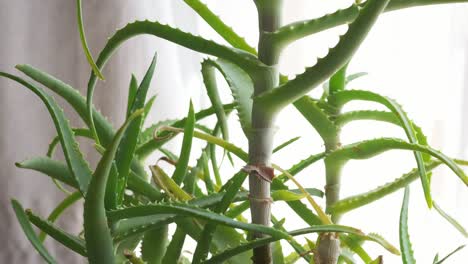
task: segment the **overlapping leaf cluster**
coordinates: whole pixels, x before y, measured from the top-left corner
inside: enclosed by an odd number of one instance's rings
[[[346,75],[347,64],[381,11],[448,1],[368,1],[320,18],[286,25],[266,36],[280,49],[295,40],[338,25],[349,23],[349,30],[329,55],[294,79],[281,78],[282,83],[279,87],[254,97],[254,82],[258,74],[269,69],[257,58],[256,51],[198,0],[183,0],[233,47],[228,47],[156,22],[136,21],[117,31],[108,41],[95,63],[87,47],[81,15],[81,1],[77,0],[78,24],[85,53],[93,69],[88,85],[87,99],[74,88],[28,64],[15,67],[34,81],[29,81],[11,74],[0,72],[0,76],[10,79],[32,91],[47,107],[57,132],[46,155],[19,162],[18,167],[37,171],[51,178],[68,196],[46,217],[39,216],[30,210],[24,210],[18,201],[12,200],[13,208],[27,237],[46,263],[58,263],[42,243],[49,236],[94,264],[115,263],[249,263],[254,248],[272,243],[274,249],[273,263],[293,263],[302,258],[312,264],[320,247],[310,234],[338,234],[342,247],[339,259],[341,263],[356,263],[355,255],[365,263],[381,263],[383,258],[369,255],[362,245],[367,241],[376,242],[393,254],[401,254],[403,263],[414,263],[408,229],[408,204],[410,183],[420,178],[428,206],[433,207],[466,237],[466,230],[434,202],[430,190],[430,171],[444,163],[468,186],[468,178],[459,166],[467,162],[452,159],[428,146],[425,136],[396,101],[373,92],[347,89],[351,81],[363,74]],[[125,122],[118,130],[94,107],[92,100],[97,78],[103,78],[101,71],[115,50],[128,39],[143,34],[155,36],[211,56],[201,63],[201,73],[212,107],[196,112],[191,103],[186,118],[157,123],[144,129],[143,125],[155,99],[147,96],[157,66],[155,55],[142,81],[131,78]],[[249,192],[243,188],[248,173],[241,168],[248,163],[248,153],[229,141],[228,117],[231,111],[235,110],[246,137],[250,137],[252,106],[257,103],[272,113],[291,103],[321,136],[326,149],[320,153],[313,153],[287,170],[272,164],[280,173],[271,183],[271,197],[276,201],[284,201],[305,223],[305,228],[289,231],[282,226],[287,219],[279,220],[272,214],[272,227],[248,223],[243,214],[249,207]],[[413,151],[417,168],[389,183],[368,192],[337,200],[331,199],[338,193],[342,166],[352,159],[368,159],[384,152],[397,149]],[[402,188],[406,190],[400,218],[400,250],[376,233],[365,234],[358,229],[337,224],[340,215],[375,201]],[[358,120],[373,120],[391,123],[404,129],[407,139],[379,138],[343,145],[339,141],[340,129],[348,123]],[[327,187],[323,190],[302,187],[310,182],[299,183],[293,177],[315,162],[324,160],[326,168]],[[66,209],[77,201],[84,201],[82,234],[71,234],[54,223]],[[80,150],[77,137],[90,138],[101,157],[95,169],[91,169]],[[59,105],[46,89],[65,100],[78,114],[87,126],[83,128],[73,128]],[[356,100],[370,101],[384,106],[388,111],[365,110],[342,112],[343,105]],[[230,88],[233,100],[227,104],[220,99],[216,72],[220,73]],[[219,165],[219,148],[239,171],[234,175],[223,175]],[[184,135],[179,153],[173,153],[164,146],[180,133]],[[305,94],[327,79],[323,96],[317,100]],[[163,156],[157,164],[151,164],[148,174],[144,166],[146,158],[158,150]],[[206,143],[199,157],[193,157],[192,143],[196,137]],[[183,251],[188,236],[198,242],[192,253]],[[206,127],[199,122],[208,116],[215,116],[217,123],[212,127]],[[56,160],[52,154],[60,143],[66,161]],[[284,257],[281,246],[287,242],[295,251]],[[165,161],[175,168],[171,175],[159,165]],[[294,138],[276,147],[275,152],[287,147],[299,138]],[[325,196],[327,200],[325,211],[315,200]],[[291,179],[299,189],[289,189],[285,183]],[[250,239],[253,232],[268,235],[259,239]],[[305,236],[307,244],[300,244],[294,236]],[[175,233],[169,234],[169,225],[175,226]],[[32,226],[36,226],[42,233],[36,234]],[[439,261],[437,256],[433,263],[442,263],[446,258]]]

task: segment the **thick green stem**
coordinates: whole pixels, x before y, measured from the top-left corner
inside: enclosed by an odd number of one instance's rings
[[[279,82],[279,75],[277,66],[279,55],[273,43],[266,37],[265,32],[274,32],[280,25],[282,0],[255,0],[258,9],[260,37],[258,45],[259,59],[269,67],[260,71],[253,77],[254,81],[255,95],[260,94],[277,86]],[[269,167],[273,144],[273,135],[275,131],[274,122],[274,116],[267,112],[262,105],[254,103],[252,109],[252,128],[249,138],[249,161],[250,165],[262,167]],[[270,183],[259,176],[257,172],[252,172],[249,177],[250,201],[251,207],[252,223],[270,226],[271,205],[270,188]],[[254,248],[253,262],[256,264],[267,264],[271,263],[271,250],[270,245]],[[259,238],[264,235],[255,233],[253,238]]]
[[[320,235],[319,242],[317,247],[315,260],[316,264],[336,264],[338,260],[341,250],[338,234],[334,233],[324,233]],[[325,158],[326,182],[325,191],[327,212],[329,207],[339,201],[340,191],[340,185],[341,173],[343,166],[343,162],[335,162]],[[347,65],[346,65],[331,77],[329,91],[330,95],[345,89],[346,71]],[[341,147],[340,138],[340,128],[336,126],[336,132],[333,137],[328,137],[325,141],[326,152],[329,153]],[[335,110],[328,114],[332,117],[338,116],[342,109],[329,100],[329,104],[333,107],[330,108]],[[333,224],[339,222],[339,215],[332,215]]]

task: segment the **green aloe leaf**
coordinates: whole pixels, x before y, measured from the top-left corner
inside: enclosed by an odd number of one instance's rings
[[[129,86],[129,89],[127,101],[127,108],[126,117],[129,117],[131,113],[132,106],[136,96],[138,89],[138,81],[135,75],[132,74]]]
[[[280,238],[268,237],[251,241],[239,246],[225,251],[220,254],[214,256],[208,260],[202,263],[206,264],[217,263],[221,263],[226,260],[233,256],[245,251],[279,240]],[[345,226],[333,225],[322,225],[296,230],[288,233],[289,235],[294,236],[302,235],[311,233],[320,232],[340,232],[356,234],[363,234],[360,230],[353,228]]]
[[[176,168],[171,178],[179,185],[183,182],[185,177],[187,173],[191,149],[192,145],[192,141],[194,132],[194,126],[196,121],[193,107],[192,102],[190,102],[189,111],[188,110],[187,121],[184,127],[184,135],[182,143],[182,146],[179,157],[180,157],[176,166]]]
[[[206,90],[212,106],[215,109],[217,118],[220,125],[222,134],[224,139],[228,141],[229,139],[227,119],[227,116],[224,110],[222,102],[219,95],[217,82],[216,81],[215,69],[208,59],[202,62],[201,69]]]
[[[414,258],[408,231],[408,215],[409,195],[410,191],[409,187],[405,187],[405,193],[401,210],[400,219],[399,231],[400,243],[400,248],[402,255],[402,260],[404,264],[412,264],[416,263]]]
[[[209,142],[209,143],[217,145],[230,152],[240,158],[241,160],[246,161],[248,160],[248,154],[243,150],[235,145],[215,136],[197,131],[193,131],[193,137]],[[175,133],[180,133],[185,131],[181,129],[173,127],[165,127],[165,131],[169,131]]]
[[[300,136],[296,137],[295,137],[288,140],[275,147],[273,150],[273,153],[275,153],[292,144],[301,138],[300,137]]]
[[[198,0],[183,0],[188,5],[204,19],[207,24],[211,26],[221,37],[234,47],[251,53],[256,55],[256,50],[247,43],[244,38],[240,37],[232,28],[227,25],[203,3]]]
[[[357,5],[352,5],[346,9],[336,11],[336,12],[317,18],[309,20],[300,21],[288,24],[281,27],[276,31],[274,33],[270,33],[272,38],[280,45],[284,47],[290,43],[295,41],[299,39],[332,27],[338,26],[345,23],[350,23],[355,20],[359,13],[359,9]]]
[[[252,81],[247,73],[242,69],[238,66],[226,60],[220,59],[216,60],[207,60],[206,63],[208,63],[220,71],[227,83],[231,90],[232,95],[237,105],[237,109],[239,117],[244,134],[248,137],[251,126],[251,122],[252,104],[253,104],[252,97],[254,89]]]
[[[136,148],[138,139],[143,122],[144,117],[142,114],[130,123],[118,148],[115,158],[116,170],[112,170],[108,180],[106,192],[106,208],[113,208],[122,203],[124,193],[127,183],[128,176],[130,172],[131,165]],[[155,54],[149,67],[140,85],[137,90],[134,100],[131,107],[130,114],[131,114],[137,110],[144,108],[147,95],[155,69],[156,63],[157,55]]]
[[[129,39],[139,35],[152,35],[169,41],[195,51],[226,59],[248,70],[252,70],[264,66],[256,57],[249,53],[239,50],[230,48],[202,38],[169,26],[156,22],[146,21],[136,21],[125,26],[117,31],[113,36],[108,39],[106,45],[100,53],[96,63],[99,69],[102,69],[115,50],[122,44]],[[92,108],[93,96],[96,83],[96,75],[91,75],[88,82],[87,99],[87,116],[90,121],[90,129],[96,137],[96,141],[99,143],[99,139],[95,129]]]
[[[54,223],[62,214],[64,211],[76,202],[82,198],[81,193],[77,192],[75,192],[65,198],[62,202],[60,202],[50,214],[47,219],[50,223]],[[47,234],[43,231],[39,234],[39,238],[42,243],[45,239]]]
[[[368,75],[368,73],[366,72],[356,72],[358,73],[351,74],[346,77],[346,84],[348,84],[353,81],[364,76]]]
[[[74,132],[75,137],[82,137],[90,139],[92,139],[92,135],[89,129],[83,128],[72,128],[73,134]],[[60,138],[57,134],[57,136],[53,138],[53,139],[49,145],[48,150],[46,155],[49,157],[52,157],[54,153],[56,148],[60,142]]]
[[[66,232],[49,221],[41,219],[41,218],[34,214],[29,210],[27,210],[26,213],[29,219],[29,221],[41,230],[46,233],[60,243],[66,247],[79,254],[86,257],[87,256],[85,247],[85,243],[82,239],[72,235]]]
[[[33,229],[23,208],[19,202],[15,200],[12,200],[11,203],[19,223],[23,231],[28,239],[37,251],[43,258],[47,263],[51,264],[55,264],[57,263],[40,241]]]
[[[82,13],[82,1],[80,0],[76,0],[77,18],[78,27],[80,38],[80,39],[82,46],[84,52],[88,62],[92,69],[94,73],[99,79],[104,80],[104,77],[97,66],[96,65],[93,59],[87,43],[85,34],[84,29]]]
[[[378,139],[368,140],[348,145],[341,148],[329,154],[324,161],[332,163],[337,162],[343,164],[352,159],[367,159],[386,151],[394,149],[409,150],[426,153],[441,161],[445,164],[462,180],[465,185],[468,185],[468,178],[460,167],[451,159],[442,153],[427,146],[409,143],[399,139],[391,138],[380,138]],[[421,172],[419,165],[418,167],[419,172]]]
[[[419,178],[418,169],[414,169],[409,172],[391,182],[385,184],[381,186],[367,192],[360,194],[351,196],[338,201],[333,205],[328,208],[329,213],[337,214],[341,214],[360,207],[373,202],[380,199],[385,196],[390,194],[398,190],[407,186],[412,182]],[[437,161],[433,161],[426,164],[426,168],[429,173],[431,171],[443,163]]]
[[[445,262],[445,260],[446,260],[454,254],[463,249],[466,245],[462,245],[458,247],[441,260],[434,261],[435,264],[441,264]]]
[[[113,263],[115,259],[113,243],[108,225],[105,207],[105,194],[106,186],[112,165],[118,148],[126,130],[133,120],[143,114],[143,110],[137,110],[132,114],[117,132],[112,143],[106,150],[98,164],[89,186],[89,191],[85,197],[84,210],[84,226],[86,243],[86,247],[90,264],[109,263]]]
[[[192,197],[182,189],[181,189],[177,183],[162,170],[159,166],[155,165],[150,167],[153,177],[153,179],[158,186],[170,197],[180,201],[187,201],[192,199]]]
[[[41,89],[16,76],[0,72],[0,76],[6,77],[19,83],[33,92],[41,99],[46,106],[52,118],[58,134],[60,138],[60,140],[67,164],[71,172],[73,178],[83,195],[85,195],[87,191],[89,182],[91,178],[92,172],[82,154],[80,150],[72,129],[70,126],[69,121],[62,110],[51,96],[46,93]]]
[[[308,68],[301,74],[296,76],[296,78],[285,83],[274,89],[269,90],[258,95],[253,99],[258,103],[267,109],[268,112],[274,113],[291,103],[295,101],[316,87],[334,74],[338,70],[347,64],[365,38],[380,14],[385,8],[390,1],[388,0],[370,0],[365,2],[364,7],[359,10],[359,15],[349,26],[345,35],[341,36],[339,43],[328,52],[327,56],[321,59],[312,67]]]
[[[260,225],[243,223],[221,215],[212,212],[204,209],[189,205],[172,203],[173,204],[159,204],[138,206],[126,208],[118,210],[112,210],[107,213],[108,220],[114,221],[136,217],[149,216],[163,214],[175,214],[181,216],[194,217],[224,225],[245,230],[258,232],[271,235],[273,237],[286,238],[290,237],[288,235],[272,228]]]
[[[184,127],[187,120],[187,118],[182,119],[173,121],[163,121],[156,124],[152,125],[144,130],[141,134],[139,142],[140,143],[136,152],[137,156],[141,159],[144,159],[155,150],[161,147],[171,139],[175,136],[167,131],[161,131],[158,135],[159,139],[154,141],[155,130],[164,126],[170,126],[180,128]],[[200,111],[195,114],[195,120],[199,121],[211,115],[215,114],[215,111],[213,107],[211,107]],[[237,104],[225,104],[223,107],[226,112],[233,109]]]
[[[184,242],[185,242],[186,234],[183,230],[178,227],[172,237],[171,241],[168,246],[164,256],[162,260],[162,263],[166,264],[178,264],[181,255]]]
[[[40,172],[52,178],[60,181],[72,187],[77,188],[77,184],[72,177],[70,171],[67,166],[63,162],[52,159],[48,157],[36,157],[21,162],[15,163],[18,168],[28,169]]]
[[[129,219],[121,220],[115,229],[113,234],[115,242],[121,241],[133,235],[139,234],[162,225],[172,223],[180,218],[173,214],[164,214],[148,217],[138,217]],[[227,206],[231,205],[227,203],[229,195],[226,195],[226,192],[222,191],[220,192],[192,199],[188,203],[194,206],[205,208],[216,208],[219,206]],[[320,223],[317,217],[303,204],[299,201],[290,201],[291,206],[293,209],[298,211],[301,216],[308,224],[313,225]],[[248,192],[242,191],[236,194],[234,198],[230,198],[234,202],[240,202],[248,200]],[[319,190],[308,187],[307,191],[312,195],[320,197],[323,197],[323,192]],[[241,180],[241,177],[246,177],[244,172],[244,175],[240,174],[236,174],[232,179]],[[301,193],[300,190],[289,190],[292,192],[297,194]],[[229,214],[232,211],[230,211],[225,215],[231,218],[235,218]],[[276,197],[274,190],[271,195]],[[221,226],[218,226],[216,230],[219,231]],[[196,240],[202,240],[200,238]]]
[[[86,104],[86,99],[80,94],[78,90],[56,78],[44,72],[29,65],[17,65],[16,68],[34,80],[42,84],[46,87],[59,95],[69,103],[87,125],[90,126],[90,122],[87,115]],[[110,143],[115,133],[114,129],[111,124],[100,112],[93,108],[93,116],[97,132],[101,140],[101,144],[105,147]]]
[[[226,188],[226,191],[219,205],[215,208],[214,213],[225,213],[234,199],[236,195],[240,189],[243,183],[247,177],[247,173],[241,171],[232,177],[229,184]],[[193,262],[195,264],[199,263],[207,258],[210,247],[211,241],[216,230],[216,223],[208,223],[204,228],[194,253]]]
[[[395,255],[399,255],[401,254],[399,250],[383,237],[380,235],[376,233],[370,233],[364,236],[359,236],[349,235],[350,238],[351,236],[353,240],[358,241],[363,241],[361,242],[368,241],[375,242],[384,248],[391,253]]]
[[[338,131],[333,123],[329,118],[316,104],[309,96],[303,96],[298,100],[293,103],[296,108],[303,116],[314,128],[325,142],[325,145],[334,140],[337,136]]]
[[[353,252],[359,256],[363,262],[364,263],[368,263],[372,261],[372,259],[369,255],[364,248],[362,248],[360,241],[360,239],[355,239],[355,237],[347,236],[344,235],[340,236],[340,241],[344,243],[349,250]]]
[[[439,205],[434,202],[433,203],[434,207],[439,214],[450,223],[454,227],[466,238],[468,237],[468,233],[464,227],[455,219],[445,212]]]
[[[355,90],[349,90],[334,94],[332,99],[329,99],[335,104],[341,106],[348,102],[352,100],[363,100],[376,102],[384,105],[385,106],[396,115],[408,138],[409,142],[414,143],[419,143],[424,144],[424,142],[419,142],[414,129],[411,121],[398,103],[392,99],[380,95],[372,92],[367,91]],[[432,196],[431,198],[429,179],[426,173],[423,156],[420,152],[414,152],[415,158],[417,163],[424,192],[426,201],[430,209],[432,206]]]
[[[162,258],[164,257],[168,243],[168,228],[167,224],[162,226],[145,232],[144,237],[141,244],[141,249],[142,259],[148,263],[146,264],[162,264]]]

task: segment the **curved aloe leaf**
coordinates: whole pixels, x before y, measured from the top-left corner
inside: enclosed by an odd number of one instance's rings
[[[172,133],[167,131],[162,131],[158,134],[159,140],[153,140],[155,131],[158,128],[169,125],[173,127],[181,128],[184,127],[187,120],[187,118],[185,118],[175,121],[164,121],[153,125],[145,129],[141,134],[140,141],[136,154],[140,159],[144,159],[155,150],[159,148],[175,136],[170,134]],[[195,119],[199,121],[200,120],[216,113],[213,107],[211,107],[200,111],[195,114]],[[232,110],[237,104],[224,104],[224,111]]]
[[[346,84],[348,84],[353,81],[364,76],[368,75],[368,73],[366,72],[356,72],[358,73],[351,74],[346,77]]]
[[[246,161],[248,160],[248,154],[240,148],[231,143],[227,142],[220,138],[204,133],[198,131],[194,131],[192,136],[208,142],[219,146],[232,153],[241,159],[241,160]],[[177,133],[184,132],[184,130],[178,128],[172,127],[165,127],[165,130]]]
[[[228,26],[202,2],[198,0],[183,0],[188,5],[202,17],[207,23],[209,25],[225,40],[234,47],[251,53],[256,54],[256,50],[247,43],[244,38],[240,37],[232,28]]]
[[[340,241],[344,243],[349,249],[351,251],[358,255],[361,260],[362,258],[363,263],[368,263],[372,261],[372,259],[367,252],[363,249],[359,240],[352,238],[354,237],[348,236],[343,235],[341,236],[340,237]]]
[[[32,223],[41,230],[46,233],[60,243],[66,247],[83,256],[87,257],[85,246],[85,242],[81,239],[66,232],[60,228],[54,225],[52,222],[44,220],[34,214],[29,210],[27,210],[26,213],[28,217],[30,222]]]
[[[92,135],[89,129],[83,128],[73,128],[72,130],[75,136],[76,137],[80,136],[81,137],[92,139]],[[46,155],[49,157],[52,157],[58,144],[59,142],[60,144],[60,138],[59,136],[55,136],[49,145],[48,150]]]
[[[231,92],[235,102],[237,103],[237,109],[239,117],[244,134],[248,137],[251,128],[251,124],[252,104],[253,104],[252,97],[254,90],[252,81],[247,73],[242,69],[238,66],[226,60],[219,59],[215,61],[213,60],[207,60],[206,63],[210,64],[221,72],[231,90]]]
[[[288,44],[294,41],[312,34],[314,34],[334,27],[353,22],[359,14],[359,7],[363,5],[362,3],[358,5],[353,4],[349,7],[321,17],[295,22],[281,27],[276,32],[270,33],[273,41],[277,42],[279,46],[283,47]],[[384,11],[387,12],[395,10],[419,6],[466,2],[461,0],[392,0],[387,6]]]
[[[201,65],[201,69],[206,90],[209,98],[214,109],[215,109],[217,118],[220,125],[222,134],[224,139],[228,141],[229,139],[227,120],[226,114],[223,108],[223,105],[219,95],[217,83],[216,82],[215,69],[209,60],[204,60]]]
[[[193,136],[194,132],[194,126],[196,121],[193,106],[191,101],[190,103],[189,110],[186,123],[185,121],[184,134],[182,146],[179,157],[180,157],[176,166],[176,168],[171,178],[179,185],[183,182],[187,172],[191,149]]]
[[[463,249],[466,245],[462,245],[460,246],[447,255],[447,256],[440,260],[434,261],[435,264],[441,264],[451,256],[457,252]]]
[[[147,205],[132,207],[116,210],[112,210],[107,213],[108,220],[114,221],[136,217],[149,216],[163,214],[175,214],[181,216],[186,216],[194,217],[224,225],[245,230],[258,232],[271,235],[273,237],[286,238],[290,237],[288,235],[272,228],[260,225],[253,224],[249,224],[233,220],[230,218],[212,212],[204,209],[189,205],[172,203],[173,204],[161,204]]]
[[[423,144],[423,142],[419,142],[414,129],[411,121],[400,105],[392,99],[380,95],[372,92],[367,91],[355,90],[348,91],[343,91],[339,93],[334,94],[330,100],[335,104],[341,106],[348,102],[352,100],[363,100],[376,102],[381,104],[385,106],[396,115],[408,138],[411,143],[419,143]],[[425,196],[426,201],[430,209],[432,206],[432,196],[431,198],[429,179],[426,173],[424,165],[424,160],[422,154],[418,152],[414,152],[415,157],[418,167],[420,175],[421,181]]]
[[[47,94],[41,89],[31,84],[16,76],[0,72],[0,76],[8,78],[21,84],[36,94],[43,102],[46,106],[52,118],[58,134],[60,138],[60,140],[67,164],[76,183],[83,195],[86,194],[88,186],[92,173],[78,146],[78,144],[68,121],[63,111],[51,96]]]
[[[445,212],[439,205],[434,202],[433,205],[437,212],[453,226],[466,238],[468,237],[468,233],[464,227],[455,219]]]
[[[29,65],[17,65],[16,68],[34,80],[42,84],[59,95],[69,103],[89,128],[90,124],[87,114],[86,103],[86,99],[80,94],[78,90],[56,78]],[[97,132],[101,140],[101,144],[105,147],[110,143],[115,133],[114,129],[111,124],[100,112],[93,108],[93,116]]]
[[[78,27],[80,38],[80,39],[82,46],[84,52],[88,62],[92,69],[94,73],[99,79],[104,80],[104,77],[97,66],[96,65],[93,59],[87,43],[85,34],[84,29],[82,14],[82,5],[81,0],[76,0],[77,18]]]
[[[34,170],[42,173],[52,178],[60,181],[72,187],[77,188],[77,184],[72,177],[70,171],[66,165],[60,161],[54,160],[48,157],[38,157],[30,159],[20,162],[16,163],[16,167],[27,169]]]
[[[338,131],[333,123],[329,118],[316,104],[309,96],[304,96],[299,99],[293,103],[295,107],[303,116],[315,129],[326,144],[334,140],[337,136]]]
[[[44,259],[47,263],[51,264],[55,264],[57,263],[40,241],[33,229],[23,208],[19,202],[15,200],[12,200],[11,203],[19,223],[25,234],[28,239],[37,251]]]
[[[115,135],[114,139],[110,146],[106,151],[98,164],[89,186],[90,190],[85,197],[84,210],[84,227],[85,231],[86,247],[90,264],[109,263],[113,263],[115,259],[113,243],[108,225],[105,208],[105,195],[106,185],[116,152],[126,130],[132,121],[143,113],[143,110],[138,110],[133,113]]]
[[[72,187],[77,188],[77,186],[72,177],[66,165],[59,161],[57,161],[47,157],[36,157],[22,162],[16,163],[16,167],[34,170],[43,173],[48,176],[54,179],[58,180],[67,184]],[[133,191],[134,191],[147,197],[153,201],[159,200],[161,197],[161,193],[150,184],[141,178],[132,171],[128,180],[128,188]]]
[[[276,31],[272,33],[270,33],[271,37],[279,46],[283,47],[299,39],[318,32],[334,27],[347,23],[350,23],[355,20],[359,13],[359,9],[358,6],[353,4],[349,7],[321,17],[309,20],[300,21],[285,25],[280,28]]]
[[[328,208],[329,213],[337,214],[341,214],[352,210],[368,204],[380,199],[385,196],[390,194],[398,190],[407,186],[412,182],[419,178],[418,169],[414,169],[409,172],[391,182],[385,184],[379,187],[367,192],[360,194],[351,196],[340,200]],[[443,163],[438,161],[434,161],[426,164],[427,171],[430,171]]]
[[[326,152],[311,155],[305,159],[302,160],[298,163],[294,165],[289,169],[287,170],[290,174],[294,175],[297,174],[312,164],[326,157]],[[285,174],[281,174],[273,179],[272,186],[273,189],[275,189],[279,186],[282,186],[284,182],[288,181],[289,179]]]
[[[410,190],[408,186],[405,189],[405,193],[401,210],[400,219],[399,231],[400,243],[400,248],[402,255],[402,260],[404,264],[415,264],[416,262],[414,258],[408,231],[408,214],[409,194]]]
[[[368,140],[348,145],[341,148],[331,153],[326,157],[325,162],[332,162],[344,163],[352,159],[367,159],[386,151],[394,149],[409,150],[426,153],[441,161],[445,164],[463,181],[465,185],[468,185],[468,178],[460,167],[451,159],[442,153],[427,146],[409,143],[399,139],[393,138],[380,138],[378,139]]]
[[[269,237],[254,240],[232,249],[229,249],[211,258],[203,263],[206,264],[217,263],[221,263],[231,257],[248,250],[271,243],[272,242],[279,240],[279,238]],[[291,236],[295,236],[319,232],[340,232],[356,234],[362,235],[361,231],[357,229],[345,226],[335,225],[321,225],[297,230],[287,233]]]
[[[115,50],[123,43],[127,40],[133,37],[146,34],[153,35],[190,49],[203,53],[226,59],[233,62],[242,67],[244,67],[248,70],[253,70],[264,65],[249,53],[239,50],[226,47],[202,38],[156,22],[151,22],[147,21],[136,21],[127,25],[119,30],[107,41],[106,45],[100,53],[96,63],[98,68],[102,69]],[[96,82],[96,75],[91,75],[88,82],[87,99],[87,114],[90,121],[90,128],[93,133],[97,135],[95,131],[92,107],[93,95]],[[98,138],[95,139],[99,142]]]
[[[60,216],[64,211],[80,199],[82,198],[81,193],[77,192],[75,192],[65,198],[62,202],[60,202],[50,214],[47,219],[50,223],[54,223]],[[42,243],[45,239],[47,234],[43,231],[39,234],[39,238]]]
[[[266,108],[273,113],[298,99],[334,74],[339,69],[346,65],[354,54],[362,42],[380,14],[385,8],[390,1],[388,0],[370,0],[365,2],[364,6],[359,12],[358,16],[349,27],[345,35],[341,36],[339,43],[335,47],[330,50],[325,58],[321,59],[312,67],[305,70],[305,72],[299,75],[294,79],[287,82],[274,89],[262,93],[254,98],[255,101]]]

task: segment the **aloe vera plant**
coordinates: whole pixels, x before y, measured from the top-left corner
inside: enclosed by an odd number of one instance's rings
[[[92,264],[139,263],[276,263],[294,263],[301,260],[317,264],[356,263],[356,257],[363,263],[384,263],[381,255],[372,256],[366,250],[366,242],[375,242],[392,254],[401,255],[402,263],[415,263],[408,229],[410,184],[418,180],[422,186],[427,207],[438,213],[467,238],[467,231],[435,202],[431,194],[431,170],[445,164],[467,187],[468,177],[460,167],[468,162],[451,158],[430,146],[423,132],[395,100],[371,91],[349,89],[349,82],[360,75],[347,75],[347,66],[377,19],[384,12],[424,5],[466,2],[462,0],[376,0],[358,1],[349,7],[321,17],[285,25],[281,22],[282,0],[254,0],[258,13],[259,36],[257,48],[252,47],[199,0],[183,0],[230,45],[223,45],[154,21],[134,21],[113,33],[95,61],[87,46],[81,10],[82,2],[77,0],[77,20],[81,43],[91,69],[86,98],[69,85],[30,65],[17,65],[16,68],[35,82],[1,71],[0,77],[7,78],[32,91],[47,107],[57,132],[46,155],[16,163],[19,168],[34,170],[51,178],[68,196],[46,217],[38,216],[15,200],[11,202],[20,225],[33,246],[47,263],[59,263],[42,244],[48,235]],[[201,75],[212,106],[204,110],[195,109],[191,102],[186,118],[164,121],[142,128],[155,98],[146,98],[157,64],[156,54],[140,83],[133,75],[129,86],[128,105],[122,108],[128,118],[118,130],[93,106],[93,95],[98,79],[104,79],[101,71],[115,50],[127,40],[140,35],[151,35],[210,56],[201,62]],[[415,169],[378,188],[346,198],[340,197],[340,180],[344,165],[350,160],[370,158],[394,149],[411,151],[414,155]],[[275,117],[291,103],[319,134],[325,146],[323,150],[317,149],[291,167],[284,169],[280,160],[272,160],[273,153],[287,147],[299,138],[294,138],[278,145],[272,144],[276,128]],[[340,224],[340,217],[346,213],[401,190],[405,190],[399,223],[399,248],[379,235]],[[348,25],[348,30],[326,56],[294,78],[288,79],[278,71],[278,62],[284,48],[291,43],[305,37],[344,24]],[[344,125],[357,120],[372,120],[400,126],[407,138],[377,138],[345,145],[340,142],[340,131]],[[83,235],[71,234],[54,223],[67,208],[77,201],[83,201]],[[293,177],[315,162],[324,162],[326,184],[322,190],[310,188],[310,182],[300,182]],[[284,223],[289,219],[277,219],[270,208],[273,201],[283,201],[303,220],[305,227],[295,230],[285,230]],[[231,111],[237,111],[240,124],[249,144],[247,151],[230,142],[228,120]],[[86,137],[92,140],[101,157],[96,168],[91,168],[80,151],[76,137]],[[72,128],[60,106],[46,89],[65,100],[80,116],[87,127]],[[385,107],[386,111],[366,110],[343,112],[343,105],[357,100],[374,102]],[[224,78],[232,93],[232,102],[223,102],[219,94],[216,71]],[[179,134],[184,134],[180,151],[173,153],[164,146]],[[228,176],[220,166],[219,153],[225,159],[229,159],[238,173]],[[313,98],[307,94],[324,82],[326,88],[320,98]],[[156,165],[145,163],[147,156],[158,151],[163,155]],[[193,140],[200,140],[206,144],[197,158],[193,154]],[[183,250],[189,236],[196,241],[195,251],[190,254]],[[56,160],[52,154],[59,143],[66,161]],[[211,115],[217,123],[210,128],[199,122]],[[172,175],[158,163],[166,162],[175,168]],[[281,246],[287,243],[295,250],[287,256]],[[435,257],[433,263],[442,263],[462,246],[443,258]],[[250,209],[251,220],[245,219],[244,212]],[[295,236],[306,236],[304,245]],[[287,181],[293,182],[297,189],[288,187]],[[169,226],[176,228],[170,236]],[[32,226],[41,230],[38,235]]]

